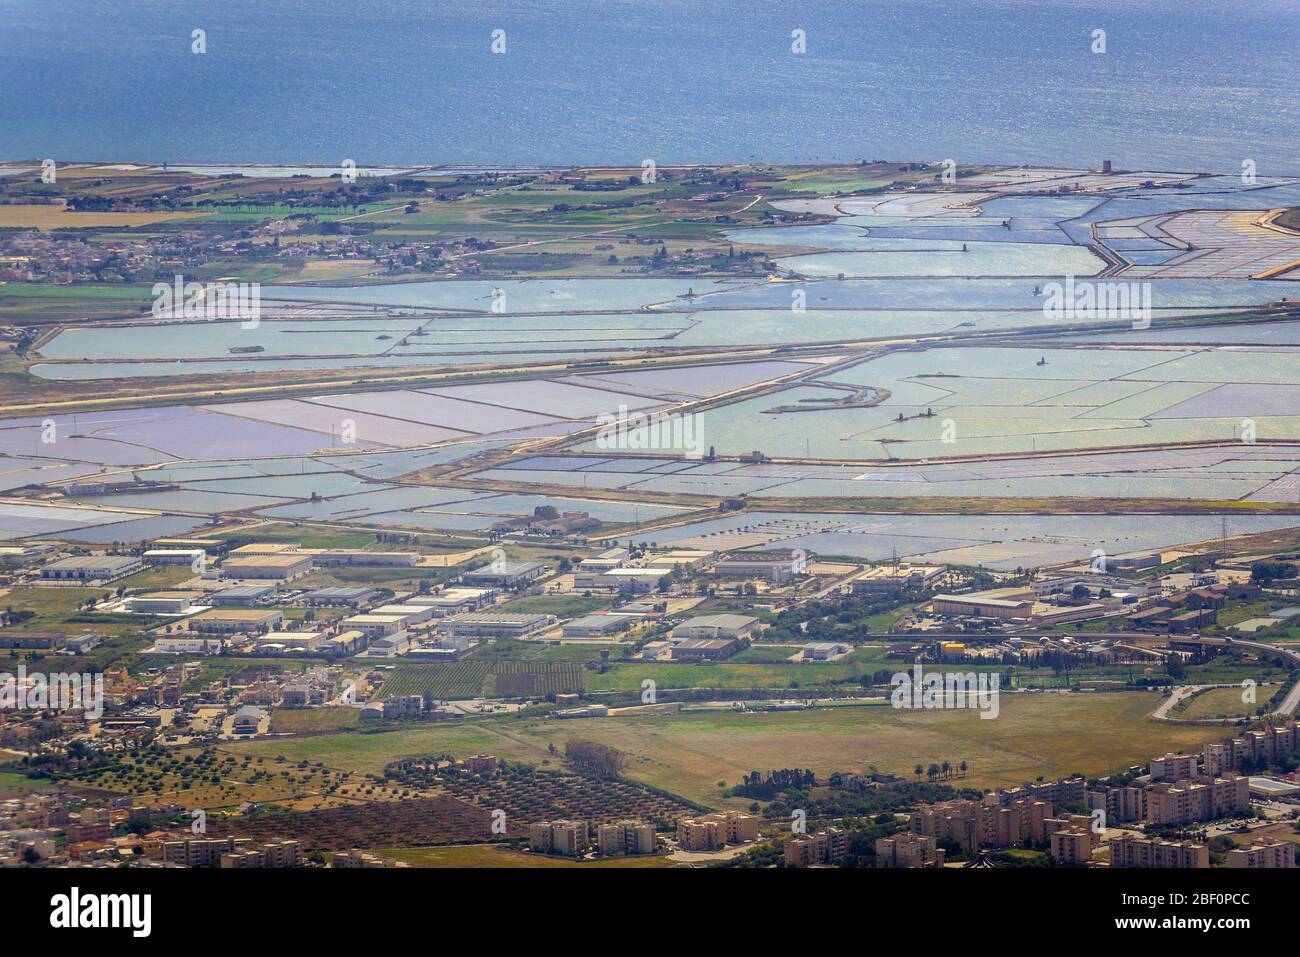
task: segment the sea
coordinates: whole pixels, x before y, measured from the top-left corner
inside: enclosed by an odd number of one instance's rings
[[[1096,167],[1107,158],[1118,168],[1238,173],[1248,163],[1258,177],[1300,175],[1300,1],[1291,0],[796,0],[130,0],[0,0],[0,159],[210,164],[513,165],[848,162],[887,159]]]

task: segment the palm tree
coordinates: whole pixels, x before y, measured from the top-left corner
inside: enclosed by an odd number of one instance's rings
[[[922,765],[918,763],[914,768],[914,772],[918,783],[924,771],[924,769]]]
[[[951,762],[945,759],[942,763],[942,774],[944,778],[951,778],[952,767]]]
[[[968,763],[966,760],[962,760],[959,765],[960,772],[960,776],[963,777],[966,775],[968,768]]]

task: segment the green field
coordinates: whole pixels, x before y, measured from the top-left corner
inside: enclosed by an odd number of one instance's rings
[[[1176,709],[1171,716],[1191,720],[1223,718],[1233,718],[1252,715],[1256,709],[1268,701],[1277,687],[1265,685],[1256,688],[1256,701],[1252,703],[1242,702],[1243,691],[1240,687],[1214,688],[1208,689],[1191,698],[1181,709]]]
[[[882,707],[840,707],[788,713],[742,713],[640,714],[568,721],[518,716],[452,724],[406,726],[379,734],[349,733],[228,744],[223,751],[321,761],[331,768],[378,772],[392,760],[448,752],[458,755],[486,752],[543,766],[558,766],[561,758],[547,750],[577,736],[620,748],[630,755],[627,776],[704,804],[723,805],[717,782],[736,783],[751,770],[795,766],[811,768],[820,775],[874,766],[909,778],[916,763],[968,761],[972,786],[1010,785],[1042,775],[1050,778],[1075,772],[1096,774],[1123,769],[1170,750],[1194,748],[1223,734],[1219,728],[1151,722],[1145,717],[1158,701],[1152,692],[1002,695],[1000,718],[983,721],[975,711],[908,711]]]

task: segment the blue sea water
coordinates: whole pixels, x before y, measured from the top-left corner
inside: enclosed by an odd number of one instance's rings
[[[1237,174],[1244,160],[1255,160],[1259,176],[1300,173],[1299,19],[1295,0],[829,0],[814,2],[767,0],[365,0],[0,0],[0,157],[199,163],[286,163],[501,164],[768,161],[836,161],[883,158],[1087,165],[1109,158],[1122,168],[1213,170]],[[190,53],[194,29],[206,30],[207,53]],[[790,52],[794,29],[806,31],[807,53]],[[1106,53],[1091,52],[1093,30],[1106,31]],[[491,33],[505,30],[506,53],[491,52]]]

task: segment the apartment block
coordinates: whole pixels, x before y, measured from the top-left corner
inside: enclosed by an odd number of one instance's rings
[[[240,868],[290,868],[302,866],[303,858],[300,843],[295,840],[275,840],[258,846],[245,848],[221,854],[219,865],[222,869]]]
[[[1145,820],[1148,812],[1147,792],[1145,788],[1132,786],[1118,787],[1105,786],[1097,790],[1087,792],[1087,806],[1089,810],[1102,810],[1105,814],[1106,826]]]
[[[1056,863],[1066,865],[1083,865],[1091,862],[1094,836],[1087,825],[1074,825],[1051,833],[1050,841],[1052,858]]]
[[[1153,758],[1150,762],[1150,776],[1152,781],[1166,780],[1171,781],[1176,781],[1194,778],[1198,774],[1199,762],[1199,754],[1179,754],[1167,753],[1163,757]]]
[[[211,867],[220,866],[222,855],[253,849],[252,839],[227,837],[223,838],[185,839],[159,842],[157,852],[162,863],[183,865],[190,867]]]
[[[570,856],[579,856],[586,851],[588,843],[588,824],[584,821],[557,820],[550,822],[540,822],[532,824],[530,828],[530,849],[535,852],[556,854]]]
[[[1234,775],[1223,778],[1201,778],[1171,782],[1158,782],[1148,786],[1148,820],[1155,825],[1177,825],[1223,817],[1235,811],[1242,811],[1249,808],[1249,778]]]
[[[1227,855],[1227,863],[1230,868],[1276,869],[1296,869],[1296,844],[1271,838],[1257,838],[1249,845],[1231,850]]]
[[[833,827],[811,834],[798,835],[785,843],[784,850],[784,862],[786,867],[801,867],[817,865],[834,865],[843,861],[847,848],[847,833],[842,829]]]
[[[653,826],[639,821],[625,820],[612,824],[601,825],[597,829],[597,846],[601,856],[620,856],[626,854],[650,854],[656,850],[656,838]]]
[[[1293,720],[1281,725],[1271,725],[1257,731],[1247,731],[1240,736],[1207,745],[1203,752],[1206,775],[1216,776],[1239,770],[1249,764],[1276,764],[1280,759],[1300,751],[1300,726]]]
[[[1189,841],[1169,841],[1158,838],[1141,838],[1131,835],[1126,835],[1110,842],[1111,862],[1112,867],[1177,869],[1209,868],[1209,853],[1207,846]]]
[[[989,795],[984,803],[962,799],[944,802],[917,809],[911,813],[910,829],[913,834],[955,841],[964,851],[972,852],[982,847],[1000,847],[1017,846],[1023,843],[1043,843],[1047,838],[1046,821],[1052,816],[1052,803],[1031,797],[1017,797],[1004,806],[998,803],[997,795]]]
[[[904,832],[890,837],[877,839],[875,847],[876,859],[876,867],[918,868],[927,867],[943,867],[946,852],[937,846],[936,838]]]
[[[727,844],[736,844],[757,840],[759,820],[757,816],[732,811],[706,815],[698,818],[686,818],[678,820],[677,839],[683,850],[697,851],[720,849]]]

